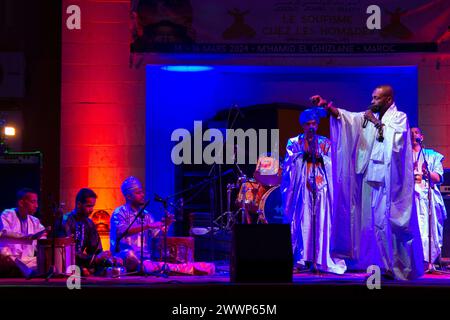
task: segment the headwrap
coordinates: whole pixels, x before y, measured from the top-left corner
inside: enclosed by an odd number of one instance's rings
[[[327,115],[327,111],[322,107],[316,107],[308,109],[307,109],[302,112],[299,119],[300,124],[303,125],[307,122],[313,120],[315,120],[319,125],[320,119],[320,118],[328,116]]]
[[[138,189],[142,189],[142,185],[138,178],[134,177],[135,176],[131,176],[127,178],[126,178],[122,184],[121,186],[121,190],[124,196],[126,196],[131,193],[135,190]]]

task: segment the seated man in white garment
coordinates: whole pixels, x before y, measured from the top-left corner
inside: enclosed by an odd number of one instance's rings
[[[20,275],[20,271],[26,278],[36,271],[37,267],[36,251],[37,245],[37,239],[45,236],[46,230],[37,217],[32,216],[36,213],[38,206],[38,196],[36,192],[30,189],[25,188],[18,191],[17,196],[17,207],[4,210],[0,217],[0,274],[7,276]]]

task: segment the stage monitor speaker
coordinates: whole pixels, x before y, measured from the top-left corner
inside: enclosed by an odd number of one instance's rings
[[[291,239],[290,226],[286,224],[246,225],[242,225],[236,224],[234,227],[232,241],[232,249],[230,265],[230,269],[231,281],[235,282],[262,283],[279,283],[292,282],[293,266],[293,259]]]
[[[42,157],[40,152],[24,152],[22,153],[16,152],[14,153],[8,153],[0,154],[0,212],[4,210],[4,209],[16,207],[16,195],[18,190],[24,188],[30,188],[36,191],[40,196],[41,182],[41,159]]]

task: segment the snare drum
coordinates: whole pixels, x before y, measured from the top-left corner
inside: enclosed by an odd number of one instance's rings
[[[66,237],[62,238],[55,238],[54,262],[54,270],[55,274],[62,274],[67,273],[67,269],[72,265],[75,265],[75,244],[74,240],[70,237]],[[50,267],[52,264],[53,251],[52,249],[53,243],[53,239],[39,239],[37,247],[37,262],[38,272],[41,274],[48,272]]]

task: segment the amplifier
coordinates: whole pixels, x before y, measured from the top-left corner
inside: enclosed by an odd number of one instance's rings
[[[444,258],[450,258],[450,217],[447,217],[448,218],[444,221],[443,234],[443,245],[441,253],[441,257]],[[444,202],[448,216],[450,215],[450,195],[443,195]]]
[[[0,212],[8,208],[16,207],[16,194],[19,189],[26,188],[30,188],[37,192],[40,196],[41,186],[41,172],[42,154],[39,152],[16,152],[12,153],[6,153],[0,154],[0,175],[1,179],[0,188]]]
[[[443,182],[441,186],[440,184],[440,191],[442,194],[443,195],[450,195],[450,168],[445,168],[444,171]]]
[[[0,164],[36,164],[40,165],[42,156],[43,155],[39,152],[10,152],[6,153],[0,154]]]

